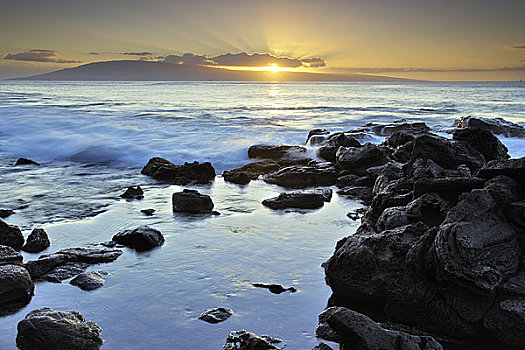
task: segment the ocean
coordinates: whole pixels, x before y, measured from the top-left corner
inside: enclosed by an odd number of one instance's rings
[[[262,143],[304,145],[309,130],[317,128],[342,131],[360,127],[367,122],[386,123],[401,119],[424,122],[443,136],[454,120],[464,116],[499,117],[525,126],[525,82],[470,83],[406,82],[387,83],[221,82],[62,82],[0,81],[0,208],[14,209],[16,213],[4,221],[20,226],[26,235],[35,227],[44,227],[53,244],[46,252],[107,241],[120,230],[147,224],[162,231],[167,241],[162,247],[143,253],[128,250],[115,262],[92,267],[109,272],[105,286],[93,292],[86,292],[68,284],[37,283],[31,303],[15,314],[0,319],[0,349],[15,349],[16,325],[30,310],[44,306],[60,310],[75,309],[101,326],[105,349],[189,349],[220,349],[229,331],[243,329],[282,338],[288,349],[309,349],[318,343],[313,333],[318,315],[324,308],[330,295],[320,264],[331,255],[338,240],[354,232],[359,223],[346,218],[346,213],[363,206],[359,202],[337,195],[321,209],[301,211],[272,211],[262,206],[261,201],[285,190],[256,180],[244,187],[225,182],[219,177],[209,186],[189,186],[212,196],[220,216],[200,217],[175,214],[171,211],[171,193],[181,190],[181,186],[161,184],[139,173],[150,157],[159,156],[178,164],[196,161],[210,161],[218,173],[249,163],[247,150],[250,145]],[[204,309],[220,306],[232,308],[234,315],[223,323],[212,325],[196,319]],[[276,295],[252,286],[252,282],[275,283],[295,287],[299,292]],[[500,137],[513,157],[525,157],[525,139]],[[145,192],[145,200],[127,201],[117,197],[130,185],[141,185]],[[18,157],[30,158],[42,164],[38,167],[12,167]],[[155,216],[147,217],[139,212],[145,208],[156,208]],[[379,143],[382,137],[370,135],[367,141]],[[24,253],[24,260],[36,259],[38,254]],[[315,148],[309,147],[310,156],[315,157]]]

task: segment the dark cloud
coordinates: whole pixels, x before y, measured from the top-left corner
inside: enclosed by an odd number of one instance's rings
[[[119,54],[123,55],[138,56],[150,56],[154,53],[150,52],[124,52]]]
[[[169,55],[164,58],[164,62],[169,63],[176,64],[199,65],[216,65],[216,63],[206,56],[200,55],[196,55],[192,53],[186,53],[181,56],[177,55]]]
[[[51,50],[38,49],[34,49],[28,51],[12,54],[5,55],[3,59],[22,61],[37,62],[63,63],[80,63],[81,61],[70,60],[66,60],[57,58],[57,51]]]
[[[324,67],[326,66],[326,62],[322,59],[313,57],[313,58],[302,59],[301,61],[308,67],[311,68],[319,68]]]
[[[495,72],[518,71],[525,71],[525,65],[519,66],[505,67],[489,68],[467,68],[445,69],[419,68],[341,68],[335,69],[342,73],[371,73],[375,74],[380,73],[394,73],[392,72],[410,73],[414,72],[421,73],[437,73],[458,72],[462,73],[481,72]]]
[[[511,45],[511,49],[525,49],[525,44],[517,44],[512,46]]]

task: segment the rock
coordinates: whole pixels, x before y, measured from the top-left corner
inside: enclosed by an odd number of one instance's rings
[[[0,220],[0,245],[4,245],[9,246],[13,248],[18,251],[21,249],[24,243],[24,238],[22,233],[18,227],[13,225],[9,225],[2,220]]]
[[[79,261],[91,264],[102,263],[107,263],[116,260],[121,254],[122,256],[123,251],[119,249],[99,248],[69,248],[58,251],[56,254],[61,254],[75,258]]]
[[[286,167],[264,177],[265,182],[278,185],[289,188],[301,188],[313,186],[330,186],[335,184],[338,173],[337,169],[330,163],[312,163],[305,166],[294,166]]]
[[[75,261],[71,261],[55,267],[51,270],[40,277],[38,280],[41,280],[54,283],[60,283],[65,280],[71,278],[80,274],[86,270],[91,264]]]
[[[157,210],[153,209],[142,209],[141,212],[147,216],[152,216],[155,212]]]
[[[364,204],[370,204],[373,198],[372,188],[365,186],[347,186],[338,191],[338,194],[343,195],[350,196],[348,197],[360,199]]]
[[[39,257],[40,258],[36,260],[32,260],[25,263],[25,267],[29,272],[33,280],[37,280],[57,267],[71,261],[79,260],[74,256],[62,254],[50,254]]]
[[[388,136],[401,131],[426,132],[431,129],[426,124],[422,122],[418,122],[410,123],[403,119],[390,124],[380,125],[374,125],[370,128],[373,132],[380,136]]]
[[[362,175],[366,175],[366,171],[368,168],[384,164],[388,162],[388,158],[384,150],[375,145],[367,142],[363,147],[340,147],[336,154],[336,158],[337,164],[340,168],[348,170],[353,174]]]
[[[483,188],[486,180],[482,178],[474,177],[444,177],[442,178],[424,178],[417,180],[414,184],[414,198],[417,198],[426,193],[431,192],[437,193],[443,198],[450,201],[457,202],[458,198],[462,193],[469,192],[474,189],[479,188]]]
[[[224,180],[230,182],[238,184],[244,185],[248,184],[251,180],[250,176],[247,174],[243,172],[235,172],[231,173],[224,171],[223,176]]]
[[[325,201],[325,197],[321,194],[316,193],[300,192],[293,192],[291,193],[282,193],[277,197],[272,198],[264,200],[262,204],[272,209],[300,208],[303,209],[314,209],[319,208],[323,206]]]
[[[314,345],[314,349],[313,347],[312,350],[333,350],[332,348],[325,343],[321,342],[315,346]]]
[[[85,320],[83,316],[77,311],[56,311],[50,308],[45,307],[34,310],[27,314],[25,318],[18,323],[18,332],[16,340],[17,345],[20,350],[45,350],[49,349],[60,350],[96,350],[104,343],[100,336],[101,328],[93,322]]]
[[[28,272],[24,267],[13,265],[0,265],[0,317],[22,307],[30,301],[33,295],[34,289],[34,285]]]
[[[213,323],[213,324],[222,322],[229,318],[233,313],[234,312],[230,309],[222,307],[217,308],[209,309],[208,309],[202,313],[198,318],[209,323]]]
[[[502,300],[498,300],[484,317],[484,326],[504,344],[509,347],[516,349],[524,348],[525,340],[525,298],[521,293],[521,297]]]
[[[518,226],[520,229],[525,231],[525,200],[508,204],[504,208],[504,213],[506,218],[512,223]]]
[[[127,189],[124,193],[119,196],[126,199],[143,199],[144,197],[144,192],[140,186],[131,186],[127,188]]]
[[[289,291],[294,294],[297,290],[293,287],[284,288],[283,286],[276,284],[252,283],[254,284],[251,284],[255,287],[268,289],[271,293],[276,294],[280,294],[284,292]]]
[[[37,253],[42,251],[46,249],[50,246],[50,242],[46,232],[42,229],[38,228],[34,229],[28,237],[25,244],[22,248],[22,250],[31,253]]]
[[[281,349],[272,344],[280,343],[282,340],[265,335],[259,336],[253,333],[247,331],[243,329],[239,331],[231,331],[226,338],[226,342],[224,346],[224,350],[256,350],[273,349],[277,350]]]
[[[0,218],[6,218],[14,214],[15,212],[13,210],[5,209],[0,209]]]
[[[201,163],[197,162],[191,163],[184,163],[184,165],[176,165],[163,158],[157,157],[150,159],[147,165],[142,169],[141,173],[152,177],[158,180],[164,181],[179,185],[196,184],[206,184],[211,182],[215,177],[215,171],[211,163],[207,162]]]
[[[16,161],[15,166],[24,165],[41,165],[35,161],[34,161],[30,159],[24,158],[20,158]]]
[[[463,117],[458,120],[456,120],[452,126],[459,128],[477,128],[487,130],[494,134],[501,135],[508,137],[525,137],[525,128],[519,125],[505,120],[501,118],[491,118],[473,117],[469,116],[467,117]]]
[[[477,128],[466,128],[462,129],[458,129],[454,131],[452,139],[458,141],[464,141],[483,155],[486,161],[495,160],[504,160],[509,158],[508,150],[498,138],[493,135],[490,131]]]
[[[347,175],[342,175],[337,178],[336,185],[339,188],[349,187],[356,186],[364,186],[371,187],[374,185],[374,181],[368,177],[366,176],[360,176],[353,174],[349,174]]]
[[[12,248],[12,247],[0,245],[0,265],[22,265],[23,257],[23,256]]]
[[[214,208],[214,204],[210,196],[202,194],[195,190],[184,189],[182,192],[177,192],[172,194],[172,207],[174,212],[179,212],[194,213],[198,214],[203,213],[211,213],[213,208]]]
[[[82,273],[78,275],[70,281],[70,284],[78,287],[83,290],[89,291],[97,289],[103,286],[105,282],[104,276],[108,274],[107,272],[103,271],[89,271],[91,272]]]
[[[252,180],[256,180],[259,176],[272,173],[284,167],[296,165],[305,165],[311,160],[307,158],[293,159],[286,159],[272,160],[266,160],[247,164],[238,168],[223,172],[223,177],[225,181],[240,184],[247,184]]]
[[[308,150],[304,147],[299,146],[279,145],[270,145],[262,144],[260,145],[255,145],[251,146],[248,150],[248,158],[254,158],[271,159],[275,160],[283,158],[295,158],[305,156],[303,155]]]
[[[328,130],[324,129],[314,129],[310,131],[309,131],[305,144],[308,145],[313,145],[320,144],[325,139],[324,135],[327,135],[331,133]],[[317,138],[312,139],[313,136],[320,136]]]
[[[146,250],[151,249],[164,243],[164,238],[160,231],[150,227],[146,226],[141,226],[137,228],[125,230],[118,233],[112,237],[112,240],[118,243],[139,250]]]
[[[514,158],[506,160],[493,160],[486,163],[475,175],[481,177],[488,179],[501,175],[509,176],[515,179],[525,185],[525,157],[520,158]]]
[[[339,308],[333,307],[329,307],[320,314],[318,316],[318,324],[315,330],[315,336],[322,339],[338,343],[342,341],[340,336],[332,329],[328,323],[328,318]]]
[[[385,144],[395,149],[396,149],[412,141],[416,138],[423,135],[428,133],[428,131],[419,130],[415,129],[409,129],[397,131],[393,133],[385,140]]]
[[[328,324],[340,338],[343,345],[342,349],[363,350],[382,350],[386,349],[409,350],[443,350],[443,346],[430,336],[415,336],[403,332],[385,329],[368,317],[364,315],[343,307],[337,307],[332,310],[329,309],[324,312],[330,312],[330,316],[325,320]]]
[[[314,190],[313,189],[313,193],[318,194],[322,196],[324,201],[326,202],[330,202],[333,194],[333,190],[329,188],[319,188]]]
[[[340,146],[347,147],[361,147],[360,142],[350,135],[343,133],[336,133],[329,136],[326,141],[318,150],[318,156],[323,159],[330,162],[335,163],[336,161],[336,153]]]

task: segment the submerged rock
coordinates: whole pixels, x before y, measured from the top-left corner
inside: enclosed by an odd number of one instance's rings
[[[82,273],[78,275],[70,281],[70,284],[77,286],[83,290],[89,291],[97,289],[103,286],[105,282],[104,276],[108,274],[107,272],[103,271],[89,271],[91,272]]]
[[[42,229],[38,228],[34,229],[28,237],[25,244],[22,248],[22,250],[28,252],[33,253],[37,253],[42,251],[46,249],[50,246],[50,242],[47,233]]]
[[[150,159],[147,165],[142,169],[141,173],[152,177],[158,180],[169,182],[180,185],[195,184],[206,184],[214,180],[216,173],[211,163],[207,162],[201,163],[197,162],[191,163],[185,163],[182,165],[176,165],[163,158],[156,157]]]
[[[213,324],[222,322],[229,318],[233,313],[234,312],[230,309],[222,307],[217,308],[209,309],[208,309],[202,313],[198,318],[209,323],[213,323]]]
[[[275,160],[285,158],[291,158],[302,157],[307,150],[305,147],[298,146],[280,145],[271,145],[264,144],[260,145],[255,145],[251,146],[248,150],[248,158],[254,158],[271,159]]]
[[[119,244],[121,244],[135,249],[144,250],[151,249],[164,243],[164,238],[161,232],[153,228],[146,226],[141,226],[134,229],[130,229],[122,231],[113,236],[112,240]]]
[[[23,260],[23,256],[18,252],[13,249],[13,248],[8,246],[0,245],[0,265],[21,265]]]
[[[253,333],[247,331],[243,329],[239,331],[231,331],[226,338],[226,342],[223,349],[226,350],[258,350],[273,349],[277,350],[281,349],[273,345],[282,342],[282,340],[265,335],[259,336]]]
[[[18,227],[13,225],[9,225],[2,220],[0,220],[0,245],[4,245],[9,246],[13,248],[18,251],[21,249],[24,243],[24,238],[22,233]]]
[[[18,323],[18,332],[16,340],[17,345],[20,350],[46,350],[50,349],[59,350],[96,350],[104,343],[100,337],[101,329],[98,325],[91,321],[86,321],[82,315],[76,311],[56,311],[50,308],[45,307],[34,310],[27,314],[25,318]]]
[[[28,271],[24,267],[16,265],[0,265],[0,316],[4,315],[21,307],[28,303],[32,298],[34,290],[34,285]]]
[[[313,186],[330,186],[335,184],[338,174],[338,170],[330,163],[309,163],[309,165],[301,166],[294,166],[286,167],[264,177],[264,181],[268,183],[275,184],[285,187],[292,188],[301,188]]]
[[[271,293],[276,294],[280,294],[289,291],[294,294],[297,290],[293,287],[284,288],[283,286],[276,284],[252,283],[254,284],[251,284],[255,287],[268,289]]]
[[[505,120],[501,118],[491,118],[473,117],[469,116],[467,117],[463,117],[455,121],[452,126],[459,128],[477,128],[487,130],[494,134],[501,135],[509,137],[525,137],[525,128],[519,125]]]
[[[6,218],[14,214],[15,212],[13,210],[5,209],[0,209],[0,218]]]
[[[204,213],[212,213],[212,209],[214,208],[214,204],[210,196],[202,194],[195,190],[185,189],[181,192],[173,193],[172,198],[172,207],[174,212],[182,212],[199,214]]]
[[[129,186],[124,193],[120,195],[121,198],[130,199],[143,199],[144,197],[144,192],[140,186]]]
[[[325,196],[322,194],[311,192],[294,192],[290,193],[282,193],[277,197],[272,198],[262,201],[262,204],[272,209],[300,208],[301,209],[314,209],[319,208],[323,206],[325,201]]]
[[[15,166],[24,165],[40,165],[39,163],[30,159],[24,158],[20,158],[16,161]]]

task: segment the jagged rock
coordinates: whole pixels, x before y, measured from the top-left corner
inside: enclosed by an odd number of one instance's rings
[[[222,307],[217,308],[209,309],[208,309],[203,312],[199,317],[199,319],[213,324],[222,322],[229,318],[233,313],[234,312],[230,309]]]
[[[462,128],[477,128],[487,130],[494,134],[507,136],[508,137],[525,137],[525,128],[519,125],[505,120],[501,118],[491,118],[473,117],[469,116],[467,117],[463,117],[459,119],[454,122],[453,127]]]
[[[366,176],[360,176],[353,174],[350,174],[346,175],[342,175],[337,178],[336,182],[336,186],[339,188],[349,187],[356,186],[364,186],[371,187],[374,185],[374,181],[368,177]]]
[[[231,331],[226,338],[226,342],[224,346],[224,350],[261,350],[270,349],[279,350],[280,348],[276,347],[274,344],[282,342],[280,339],[275,338],[265,335],[259,336],[253,333],[247,331],[243,329],[239,331]]]
[[[239,171],[237,172],[228,172],[224,171],[223,176],[224,180],[230,182],[242,185],[244,185],[248,184],[251,180],[250,176],[244,172]]]
[[[56,254],[61,254],[69,256],[74,257],[79,261],[91,264],[102,263],[107,263],[116,260],[121,254],[122,256],[123,251],[119,249],[99,248],[69,248],[58,251]]]
[[[14,214],[15,212],[13,210],[5,209],[0,209],[0,218],[2,218],[3,219],[8,217]]]
[[[505,217],[512,223],[516,224],[520,229],[525,230],[525,200],[518,202],[510,203],[505,206],[504,211]]]
[[[133,229],[124,230],[116,234],[112,238],[112,240],[119,244],[120,244],[139,250],[146,250],[151,249],[164,243],[164,238],[161,232],[153,228],[146,226],[140,226],[140,227]]]
[[[29,272],[33,280],[37,280],[46,274],[50,272],[58,266],[62,265],[70,261],[75,261],[78,259],[74,256],[62,254],[50,254],[39,257],[40,258],[36,260],[32,260],[25,263],[25,267]]]
[[[248,150],[248,154],[249,158],[271,159],[275,160],[283,158],[292,158],[303,157],[307,150],[305,147],[298,146],[280,145],[271,145],[264,144],[260,145],[255,145],[251,146]]]
[[[15,166],[24,165],[40,165],[39,163],[30,159],[24,158],[20,158],[16,161]]]
[[[347,147],[361,147],[360,142],[350,135],[343,133],[337,133],[330,135],[327,139],[318,150],[319,157],[327,161],[334,163],[336,162],[336,153],[340,146]]]
[[[371,188],[367,186],[347,186],[338,191],[338,194],[348,196],[351,198],[356,198],[361,200],[364,204],[368,204],[372,201],[373,197],[372,188]]]
[[[155,212],[157,210],[149,208],[151,209],[142,209],[141,212],[142,213],[146,215],[147,216],[152,216]]]
[[[2,245],[0,245],[0,265],[21,265],[23,260],[23,258],[21,254],[16,251],[11,247]]]
[[[27,314],[25,318],[18,323],[18,332],[16,340],[17,345],[20,350],[46,350],[50,349],[59,350],[96,350],[104,343],[100,336],[101,328],[93,322],[85,320],[83,316],[77,311],[56,311],[50,308],[45,307],[34,310]]]
[[[329,188],[317,188],[319,189],[314,189],[313,192],[322,196],[324,201],[326,202],[330,202],[333,194],[333,190]]]
[[[300,208],[303,209],[314,209],[319,208],[323,206],[325,201],[325,197],[321,194],[316,193],[300,192],[293,192],[291,193],[282,193],[277,197],[272,198],[264,200],[262,204],[272,209]]]
[[[89,291],[97,289],[103,286],[105,282],[104,276],[108,274],[107,272],[103,271],[89,271],[91,272],[82,273],[78,275],[70,281],[70,284],[77,286],[83,290]]]
[[[37,253],[42,251],[46,249],[50,246],[50,242],[47,233],[42,229],[38,228],[34,229],[28,237],[25,244],[22,248],[22,250],[28,252],[33,253]]]
[[[349,171],[354,174],[361,175],[366,175],[366,170],[371,167],[382,165],[388,162],[388,157],[384,150],[373,144],[367,143],[361,147],[341,147],[337,150],[336,157],[337,165],[341,168]]]
[[[264,181],[268,183],[275,184],[285,187],[292,188],[301,188],[313,186],[330,186],[335,184],[338,174],[338,170],[330,163],[312,163],[305,166],[294,166],[286,167],[264,177]]]
[[[321,342],[315,346],[314,345],[314,349],[313,347],[312,350],[333,350],[332,348],[325,343]]]
[[[142,169],[141,173],[152,177],[156,179],[180,185],[195,184],[206,184],[211,182],[215,177],[215,171],[211,163],[207,162],[201,163],[197,162],[191,163],[185,163],[182,165],[176,165],[163,158],[155,157],[149,160],[147,165]]]
[[[18,227],[13,225],[9,225],[2,220],[0,220],[0,245],[4,245],[9,246],[13,248],[18,251],[21,249],[24,243],[24,238],[22,233]]]
[[[508,150],[498,138],[493,135],[490,131],[477,128],[466,128],[464,129],[458,129],[454,131],[452,139],[458,141],[463,141],[467,143],[472,147],[480,152],[484,156],[485,161],[509,159]]]
[[[483,187],[486,180],[482,178],[474,177],[446,177],[442,178],[424,178],[417,180],[414,184],[414,198],[419,197],[426,193],[431,192],[438,193],[441,197],[450,201],[457,202],[458,198],[462,193],[469,192],[474,189]]]
[[[60,283],[65,280],[73,277],[80,274],[86,270],[91,264],[75,261],[71,261],[55,267],[51,270],[40,277],[38,280],[41,280],[54,283]]]
[[[202,194],[195,190],[184,189],[182,192],[173,193],[172,198],[172,207],[174,212],[198,213],[211,213],[213,208],[214,208],[214,204],[210,196]]]
[[[271,293],[276,294],[280,294],[289,291],[294,294],[297,290],[293,287],[284,288],[283,286],[276,284],[252,283],[254,284],[251,284],[255,287],[268,289]]]
[[[309,132],[306,141],[305,145],[316,145],[322,143],[325,139],[324,135],[327,135],[331,133],[328,130],[324,129],[314,129],[310,131]],[[316,136],[318,137],[313,137]]]
[[[120,195],[121,198],[130,199],[143,199],[144,197],[144,192],[140,186],[129,186],[124,193]]]
[[[515,349],[523,348],[525,341],[525,296],[522,292],[521,297],[505,299],[506,300],[497,300],[489,311],[484,317],[484,326],[493,334],[504,344]]]
[[[395,149],[396,149],[412,141],[416,138],[429,132],[425,130],[412,129],[408,129],[404,130],[397,131],[393,133],[385,140],[385,144]]]
[[[525,184],[525,157],[520,158],[514,158],[506,160],[493,160],[485,163],[481,169],[479,169],[475,176],[477,176],[489,179],[501,175],[503,175],[512,177],[523,184]]]
[[[393,330],[385,329],[368,317],[364,315],[343,307],[328,308],[325,312],[331,313],[325,321],[334,331],[339,337],[342,344],[342,349],[363,350],[382,350],[387,349],[410,350],[443,350],[443,346],[430,336],[416,336],[402,332]]]
[[[385,124],[375,125],[371,126],[371,130],[375,133],[380,136],[388,136],[401,131],[424,132],[431,130],[426,124],[422,122],[418,122],[410,123],[403,119],[390,124]]]
[[[0,265],[0,317],[27,304],[32,298],[34,290],[34,285],[28,272],[24,267],[15,265]]]

